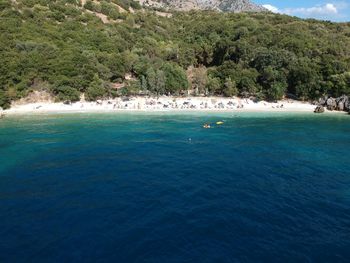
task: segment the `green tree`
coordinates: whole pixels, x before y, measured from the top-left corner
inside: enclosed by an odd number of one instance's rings
[[[85,95],[87,100],[90,101],[94,101],[98,99],[101,99],[106,95],[107,91],[102,80],[99,78],[97,74],[96,73],[93,80],[90,84],[86,91]]]
[[[84,6],[84,8],[88,9],[89,10],[94,11],[94,5],[93,1],[89,0],[87,0]]]
[[[211,94],[209,95],[213,95],[219,93],[221,89],[221,85],[220,80],[221,79],[209,76],[208,79],[206,86],[207,91],[206,95]]]
[[[197,68],[194,68],[192,71],[192,89],[194,89],[196,95],[203,94],[204,94],[206,90],[206,86],[208,79],[207,75],[207,71],[205,67],[201,67]]]
[[[262,73],[260,77],[260,81],[265,91],[267,99],[275,101],[283,98],[284,95],[287,89],[288,83],[287,85],[286,77],[283,72],[284,71],[279,71],[274,69],[270,66],[266,67],[268,68],[263,69]]]
[[[252,95],[257,93],[260,89],[258,84],[257,81],[259,74],[255,69],[249,68],[251,69],[243,69],[238,72],[239,74],[235,79],[241,95],[246,96]]]
[[[143,74],[140,79],[140,89],[144,92],[146,93],[148,89],[148,86],[146,78]]]
[[[161,70],[154,70],[154,68],[150,67],[147,71],[146,82],[147,80],[147,87],[150,92],[157,95],[164,94],[165,90],[166,80],[164,72]]]
[[[301,58],[295,63],[291,66],[290,71],[288,77],[288,91],[293,94],[294,94],[304,100],[309,99],[315,98],[323,95],[324,91],[321,88],[321,78],[319,74],[317,69],[317,65],[313,64],[312,61],[306,58]]]
[[[160,70],[156,70],[155,74],[156,80],[156,87],[155,91],[157,95],[164,94],[166,86],[166,77],[164,71]]]
[[[338,97],[345,94],[350,94],[350,72],[346,72],[342,74],[333,75],[330,79],[332,84],[331,90],[331,94],[336,97]]]
[[[230,97],[238,95],[238,90],[235,82],[231,80],[230,76],[229,78],[226,78],[225,81],[224,85],[223,94],[228,97]]]
[[[58,100],[63,101],[69,101],[73,102],[81,100],[80,99],[80,94],[78,90],[68,86],[61,86],[55,89],[55,90]]]
[[[155,71],[153,67],[151,67],[147,69],[146,74],[147,86],[150,91],[154,93],[156,90],[156,75]]]
[[[11,101],[9,96],[7,95],[5,91],[1,90],[0,91],[0,107],[2,107],[4,109],[8,109],[10,106]]]
[[[161,70],[164,72],[165,78],[165,90],[167,93],[174,94],[178,94],[181,92],[179,91],[187,90],[188,88],[188,82],[187,78],[186,73],[182,68],[175,64],[171,63],[166,63],[162,66]]]

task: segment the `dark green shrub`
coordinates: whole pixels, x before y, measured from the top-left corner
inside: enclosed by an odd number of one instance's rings
[[[187,90],[189,85],[186,73],[181,67],[175,64],[171,63],[165,63],[161,68],[161,69],[164,73],[165,77],[165,91],[171,94],[178,94],[181,92],[179,91]]]
[[[85,93],[85,98],[89,101],[94,101],[100,99],[101,99],[106,96],[107,92],[107,91],[102,80],[96,75],[95,74],[94,79],[90,84]]]
[[[55,92],[59,101],[69,101],[73,102],[81,100],[80,99],[80,92],[75,89],[71,87],[67,86],[62,86],[55,89]]]
[[[0,107],[4,108],[2,109],[6,109],[10,108],[11,102],[10,98],[6,93],[5,91],[1,90],[0,91]]]

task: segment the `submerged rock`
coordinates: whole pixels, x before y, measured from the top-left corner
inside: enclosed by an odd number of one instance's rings
[[[314,111],[314,113],[324,113],[325,111],[324,107],[322,106],[317,106]]]

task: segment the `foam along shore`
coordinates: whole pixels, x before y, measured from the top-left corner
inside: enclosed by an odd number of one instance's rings
[[[241,111],[284,112],[313,112],[316,106],[309,103],[292,100],[285,100],[272,103],[263,101],[259,102],[255,102],[249,99],[236,98],[210,97],[174,97],[162,96],[160,97],[129,97],[104,100],[99,100],[95,102],[88,102],[83,100],[75,103],[55,103],[50,101],[46,101],[31,103],[21,103],[17,102],[13,103],[11,108],[2,112],[6,114],[19,114],[42,113],[89,112],[107,112],[130,111],[219,111],[231,111],[236,112]]]

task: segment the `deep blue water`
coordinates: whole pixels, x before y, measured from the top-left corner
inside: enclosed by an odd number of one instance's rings
[[[297,114],[260,114],[247,113],[234,116],[230,114],[159,114],[149,115],[143,114],[56,115],[24,117],[10,117],[0,120],[0,262],[238,262],[350,262],[350,116],[303,115]],[[203,123],[224,120],[224,125],[210,129],[202,129]]]

